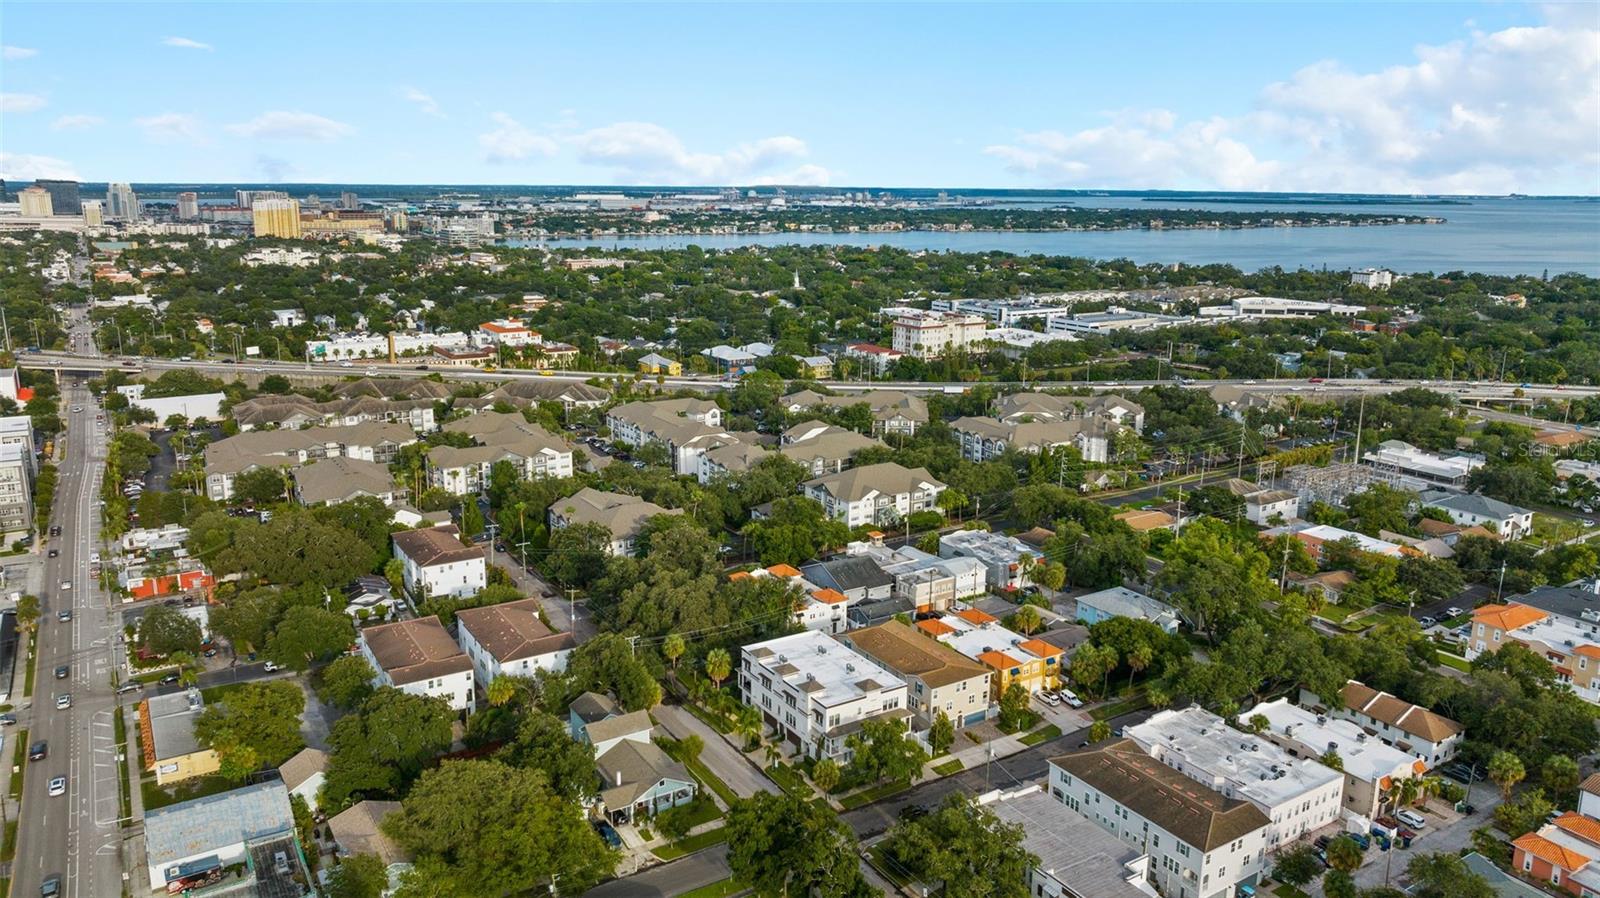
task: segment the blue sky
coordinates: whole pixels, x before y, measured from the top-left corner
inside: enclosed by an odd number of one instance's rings
[[[1049,187],[1569,193],[1600,193],[1600,5],[1239,3],[1235,4],[558,4],[303,3],[111,4],[9,2],[0,11],[5,48],[0,70],[0,175],[143,181],[317,181],[358,183],[683,184],[801,183],[852,186]]]

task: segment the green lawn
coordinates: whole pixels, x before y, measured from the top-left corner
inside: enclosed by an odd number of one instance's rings
[[[940,776],[947,776],[961,771],[964,766],[962,761],[953,757],[952,759],[942,764],[936,765],[932,768],[935,773]]]
[[[1031,747],[1060,736],[1062,732],[1056,724],[1049,724],[1022,737],[1020,741],[1025,745]]]
[[[1465,672],[1470,672],[1471,668],[1470,663],[1465,659],[1455,655],[1437,649],[1435,653],[1437,659],[1440,663],[1452,668]]]
[[[1326,604],[1314,615],[1334,625],[1340,625],[1351,615],[1367,609],[1344,605]]]
[[[727,878],[686,892],[680,893],[679,898],[726,898],[746,892],[744,887],[736,885],[731,878]]]
[[[707,768],[698,758],[691,762],[685,762],[686,768],[703,784],[718,796],[726,805],[731,806],[739,797],[718,777]]]
[[[230,683],[200,689],[205,704],[210,705],[223,700],[229,694],[245,687],[248,683]]]
[[[712,713],[692,702],[686,702],[681,705],[687,711],[718,732],[725,735],[732,732],[732,727],[722,716]]]
[[[1281,898],[1309,898],[1308,894],[1296,887],[1286,883],[1278,883],[1273,889],[1273,893]]]
[[[238,787],[239,783],[216,774],[197,778],[163,787],[157,785],[153,777],[141,780],[141,791],[144,807],[146,811],[202,797],[218,794]]]
[[[13,800],[20,801],[23,788],[23,782],[27,764],[26,757],[28,741],[28,729],[21,729],[15,736],[13,755],[13,765],[15,772],[11,778],[9,791]]]
[[[1096,720],[1107,720],[1148,707],[1148,701],[1144,694],[1140,694],[1104,705],[1091,711],[1092,718]]]
[[[803,774],[792,766],[778,762],[766,768],[766,772],[770,778],[786,792],[794,796],[809,800],[816,794],[806,781]]]
[[[1564,541],[1581,535],[1585,529],[1580,522],[1541,513],[1536,513],[1533,518],[1532,532],[1529,538],[1536,543],[1547,544]]]
[[[842,807],[848,810],[865,805],[905,790],[911,786],[909,780],[901,779],[892,781],[842,797],[839,801]]]
[[[3,841],[0,845],[0,862],[10,862],[14,859],[18,825],[20,821],[13,820],[5,822]]]
[[[25,673],[24,698],[31,697],[33,693],[38,660],[35,654],[37,636],[36,633],[29,635],[27,651],[27,665]]]
[[[123,757],[118,767],[119,773],[118,787],[120,816],[123,821],[131,820],[131,799],[129,783],[129,768],[131,753],[127,735],[123,708],[119,705],[114,712],[114,736],[118,751]]]
[[[660,860],[670,861],[726,841],[727,835],[725,827],[720,827],[686,838],[680,842],[651,850]]]

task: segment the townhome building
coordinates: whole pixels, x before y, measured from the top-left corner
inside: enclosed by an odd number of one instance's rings
[[[1513,840],[1512,870],[1520,871],[1523,876],[1579,898],[1593,898],[1600,895],[1600,821],[1582,814],[1570,811],[1556,817],[1538,828]]]
[[[613,537],[607,551],[612,555],[630,555],[634,553],[636,540],[645,522],[656,515],[680,515],[684,513],[681,509],[667,509],[635,496],[598,490],[586,487],[569,497],[557,500],[548,510],[549,526],[553,530],[577,524],[596,524],[605,528]]]
[[[1043,557],[1035,550],[1017,538],[993,531],[981,530],[961,530],[941,535],[939,542],[939,555],[943,558],[974,558],[984,565],[987,585],[990,589],[1000,592],[1010,592],[1026,587],[1023,559],[1039,560]]]
[[[982,723],[990,717],[993,707],[991,682],[994,674],[988,669],[938,641],[928,639],[900,621],[889,621],[878,625],[850,630],[842,636],[844,642],[905,680],[907,684],[907,704],[914,716],[914,730],[926,730],[942,712],[957,729]]]
[[[1095,823],[1124,843],[1150,855],[1153,885],[1167,898],[1231,898],[1239,885],[1254,885],[1266,869],[1267,840],[1272,821],[1254,804],[1242,798],[1230,798],[1147,755],[1132,739],[1123,738],[1051,758],[1047,780],[1052,797]]]
[[[850,527],[878,524],[892,524],[917,511],[936,509],[936,499],[947,485],[933,478],[925,468],[908,469],[893,461],[852,468],[806,481],[801,486],[802,493],[823,505],[825,515]]]
[[[565,670],[568,657],[576,644],[572,632],[559,633],[552,630],[540,616],[542,608],[538,599],[528,598],[496,605],[461,610],[456,613],[458,640],[462,650],[472,662],[477,682],[485,688],[499,676],[533,677],[537,671],[560,672]]]
[[[977,558],[961,556],[942,558],[911,546],[891,548],[883,544],[881,532],[873,531],[869,540],[852,542],[846,546],[846,557],[867,558],[892,581],[891,595],[908,602],[913,609],[919,612],[948,610],[957,601],[985,594],[987,590],[987,574],[985,564]]]
[[[473,665],[435,615],[365,628],[359,632],[358,643],[361,652],[375,672],[374,685],[392,687],[414,695],[443,698],[453,711],[471,713],[475,708]]]
[[[808,580],[800,570],[788,564],[779,564],[747,572],[736,572],[728,576],[731,582],[749,579],[775,578],[788,584],[795,592],[795,621],[805,629],[834,634],[844,631],[848,626],[849,599],[844,593],[832,588],[820,586]]]
[[[908,705],[906,681],[859,652],[822,633],[809,630],[743,647],[738,674],[741,693],[745,703],[757,709],[778,740],[788,742],[801,754],[816,759],[828,758],[842,764],[848,763],[853,753],[846,741],[868,721],[883,719],[907,721],[914,716]]]
[[[1065,650],[1040,638],[1023,636],[1002,626],[997,618],[975,608],[959,608],[938,617],[925,617],[917,621],[914,628],[920,634],[941,642],[991,671],[991,699],[997,703],[1013,683],[1021,684],[1031,694],[1058,689],[1061,680]]]
[[[1320,713],[1351,721],[1379,740],[1411,755],[1432,769],[1454,758],[1465,738],[1464,727],[1456,721],[1382,691],[1374,689],[1356,680],[1349,680],[1334,701],[1326,701],[1308,690],[1301,689],[1299,703]]]
[[[1520,644],[1547,660],[1553,668],[1558,681],[1567,685],[1580,697],[1592,703],[1600,703],[1600,577],[1592,581],[1573,586],[1537,588],[1501,603],[1482,605],[1474,610],[1470,635],[1465,655],[1470,661],[1485,653],[1492,653],[1513,642]]]
[[[1428,769],[1424,762],[1368,734],[1359,726],[1348,720],[1329,717],[1281,698],[1262,703],[1240,715],[1241,720],[1250,720],[1259,715],[1268,721],[1261,735],[1285,750],[1293,757],[1315,759],[1337,755],[1344,775],[1343,809],[1369,818],[1391,812],[1395,806],[1394,791],[1400,781],[1423,775]]]
[[[486,584],[486,557],[482,547],[464,545],[460,540],[460,531],[453,523],[427,528],[393,533],[394,557],[401,562],[404,587],[412,597],[442,596],[465,597],[482,590]]]
[[[1040,860],[1030,871],[1025,883],[1029,894],[1041,898],[1160,898],[1153,885],[1151,856],[1140,846],[1129,845],[1051,796],[1044,786],[1035,783],[1008,791],[996,790],[979,795],[976,801],[1005,823],[1022,828],[1024,848]]]
[[[1125,729],[1123,734],[1151,757],[1230,799],[1237,798],[1251,802],[1268,817],[1265,850],[1273,852],[1312,831],[1337,822],[1342,814],[1343,774],[1314,760],[1293,757],[1271,741],[1230,727],[1222,718],[1197,706],[1159,711],[1142,723]]]

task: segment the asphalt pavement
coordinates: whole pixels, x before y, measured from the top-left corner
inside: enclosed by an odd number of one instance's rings
[[[28,728],[30,742],[47,741],[48,757],[27,765],[12,886],[14,895],[36,894],[46,876],[60,875],[64,898],[115,898],[122,894],[119,768],[114,737],[112,672],[117,663],[119,626],[109,600],[90,574],[89,556],[99,543],[99,483],[104,471],[105,435],[95,427],[96,404],[79,382],[63,383],[63,413],[68,427],[52,524],[60,526],[63,534],[40,547],[59,549],[59,557],[46,559],[37,655],[38,672],[32,701],[19,708],[20,725]],[[68,777],[66,795],[48,796],[46,783],[56,776]],[[56,709],[56,695],[70,693],[71,707]],[[65,680],[52,676],[58,664],[69,667]],[[59,621],[58,612],[71,609],[71,621]]]

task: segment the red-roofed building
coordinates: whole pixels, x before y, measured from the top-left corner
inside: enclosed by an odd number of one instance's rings
[[[795,604],[796,622],[807,629],[833,634],[843,632],[848,626],[848,597],[838,590],[820,587],[805,578],[801,571],[786,563],[780,563],[745,574],[743,578],[757,579],[770,577],[785,580],[799,591]],[[731,580],[739,575],[729,575]]]
[[[477,342],[484,345],[489,345],[519,347],[539,343],[542,335],[526,326],[520,319],[501,319],[480,324],[476,333]]]

